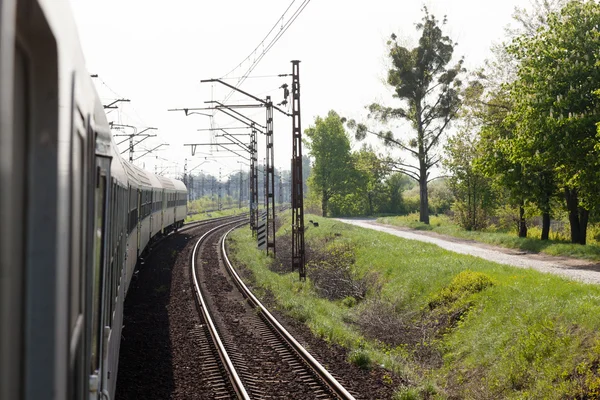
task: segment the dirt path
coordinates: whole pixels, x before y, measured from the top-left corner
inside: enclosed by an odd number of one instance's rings
[[[551,273],[587,283],[600,284],[600,263],[572,258],[552,256],[540,253],[531,253],[521,250],[504,248],[453,237],[432,232],[418,231],[407,228],[377,223],[374,219],[349,219],[337,218],[342,222],[387,233],[407,239],[431,243],[450,251],[474,256],[498,263],[523,268],[531,268],[542,272]]]

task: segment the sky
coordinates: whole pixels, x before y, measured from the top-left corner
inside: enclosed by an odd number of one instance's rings
[[[252,53],[274,25],[267,44],[304,0],[250,0],[70,0],[89,72],[98,75],[94,80],[104,105],[122,97],[131,100],[107,114],[109,121],[138,127],[138,131],[150,126],[159,129],[146,132],[158,135],[145,140],[135,150],[150,149],[164,143],[160,150],[134,161],[140,167],[171,176],[182,175],[186,158],[188,171],[226,175],[247,167],[242,159],[228,157],[225,151],[209,146],[198,146],[195,157],[185,143],[209,143],[223,138],[211,138],[211,132],[197,130],[211,128],[211,118],[201,115],[185,116],[183,111],[169,113],[168,109],[206,107],[205,101],[222,101],[230,92],[221,84],[199,83],[205,79],[226,77],[225,81],[234,85],[264,49],[264,45]],[[303,130],[312,125],[317,116],[325,116],[330,109],[345,117],[365,120],[365,106],[375,101],[398,106],[391,98],[391,90],[383,82],[386,72],[386,42],[392,32],[408,45],[414,45],[419,37],[414,26],[423,16],[423,5],[441,20],[445,14],[448,22],[442,30],[456,42],[455,57],[464,56],[467,70],[477,69],[490,54],[490,45],[503,39],[515,7],[528,7],[528,0],[407,0],[403,1],[381,0],[309,0],[304,9],[257,65],[239,88],[260,98],[270,95],[276,104],[283,100],[282,83],[291,84],[291,77],[277,77],[278,74],[291,74],[291,60],[300,60],[301,126]],[[274,124],[275,167],[289,169],[292,147],[292,119],[275,111]],[[239,123],[219,112],[213,119],[213,127],[240,127]],[[264,125],[265,109],[243,109],[244,114]],[[227,104],[257,104],[252,99],[236,94],[227,99]],[[398,136],[411,134],[407,124],[391,127]],[[265,137],[259,134],[259,161],[264,158]],[[247,133],[241,129],[229,133]],[[115,134],[132,132],[126,129]]]

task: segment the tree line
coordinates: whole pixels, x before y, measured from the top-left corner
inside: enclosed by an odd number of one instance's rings
[[[527,237],[527,216],[540,215],[542,222],[541,239],[548,239],[551,219],[562,213],[567,213],[572,243],[585,244],[588,223],[597,220],[600,191],[600,135],[598,126],[600,110],[600,6],[595,1],[536,0],[531,10],[515,10],[516,28],[508,29],[506,41],[493,47],[493,58],[475,71],[466,71],[463,58],[454,57],[456,43],[443,32],[447,19],[439,20],[424,7],[422,20],[415,27],[420,36],[416,47],[403,46],[394,33],[386,44],[389,63],[386,82],[393,91],[393,104],[372,103],[366,106],[369,115],[362,121],[347,120],[331,110],[325,118],[318,117],[305,132],[314,163],[309,185],[312,195],[318,197],[324,215],[363,215],[384,212],[401,213],[402,192],[418,184],[420,221],[429,224],[431,181],[444,174],[454,198],[450,210],[458,224],[469,230],[484,229],[501,209],[514,209],[518,236]],[[349,132],[359,141],[369,136],[377,137],[387,154],[378,154],[366,144],[358,151],[351,151]],[[409,129],[388,128],[399,121],[408,121]]]

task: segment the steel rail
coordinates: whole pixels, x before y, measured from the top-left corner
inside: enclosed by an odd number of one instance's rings
[[[219,336],[201,292],[197,277],[195,261],[198,247],[205,239],[209,235],[215,231],[222,228],[227,225],[237,222],[238,221],[232,221],[208,230],[195,244],[192,254],[192,261],[191,266],[196,295],[204,318],[211,333],[211,336],[228,375],[231,383],[239,399],[249,400],[250,398],[222,342]]]
[[[233,230],[246,224],[242,223],[232,228],[223,236],[221,250],[225,264],[236,284],[240,289],[245,297],[257,308],[258,308],[271,325],[280,333],[283,338],[317,374],[340,399],[354,400],[355,399],[327,370],[299,343],[293,337],[270,313],[245,285],[233,267],[227,255],[225,247],[226,238]]]
[[[249,212],[245,212],[240,214],[219,217],[206,219],[207,220],[194,221],[186,223],[180,228],[175,232],[179,233],[184,232],[193,228],[220,221],[224,221],[229,219],[233,219],[243,217],[249,217]]]

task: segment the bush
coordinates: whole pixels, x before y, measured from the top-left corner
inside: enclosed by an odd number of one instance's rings
[[[446,288],[444,288],[430,300],[429,304],[430,310],[440,306],[447,306],[457,302],[462,299],[470,295],[481,291],[488,287],[493,285],[493,281],[484,273],[466,270],[459,273]]]
[[[351,352],[349,356],[350,362],[354,364],[360,368],[366,370],[370,369],[372,364],[371,359],[367,351],[362,349],[358,349]]]
[[[342,304],[347,307],[350,308],[356,306],[357,302],[357,301],[354,297],[350,296],[348,296],[342,300]]]
[[[364,298],[368,289],[376,283],[377,277],[373,274],[369,274],[361,278],[355,276],[353,269],[355,261],[355,255],[353,247],[350,244],[334,242],[327,246],[322,243],[319,249],[314,248],[320,244],[313,243],[313,249],[312,260],[308,263],[307,267],[310,271],[311,280],[318,294],[330,300],[343,299],[349,297],[359,300]]]
[[[477,231],[482,230],[487,227],[488,221],[488,215],[485,209],[478,207],[475,210],[471,207],[461,201],[457,201],[452,205],[453,218],[456,223],[464,229],[468,231]]]
[[[420,400],[421,398],[419,394],[419,391],[415,388],[403,388],[401,389],[395,393],[393,399],[396,400]]]

